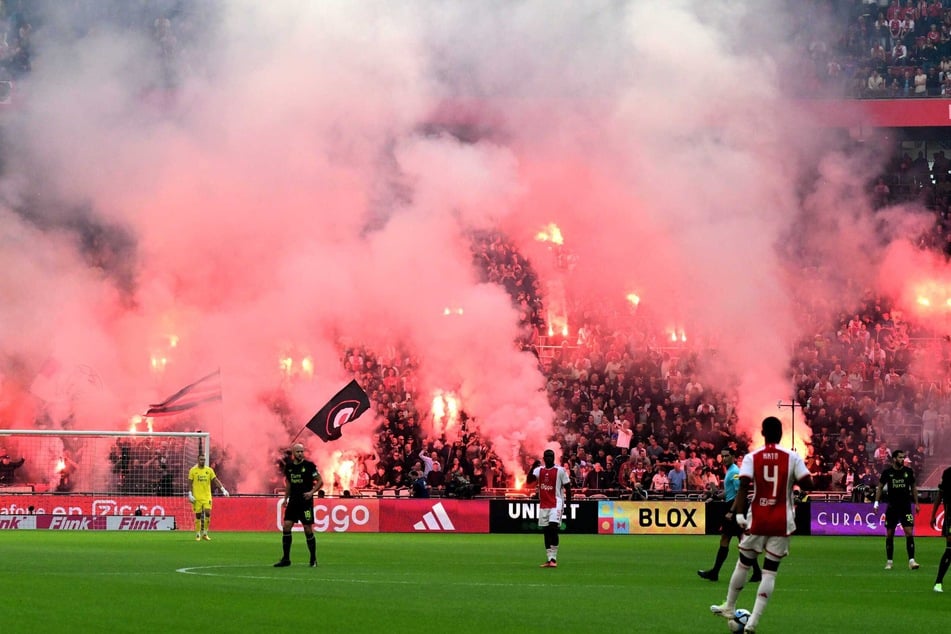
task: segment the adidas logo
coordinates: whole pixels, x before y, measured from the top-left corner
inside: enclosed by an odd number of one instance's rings
[[[456,529],[441,502],[434,504],[431,510],[424,515],[422,520],[414,524],[413,529],[419,531],[453,531]]]

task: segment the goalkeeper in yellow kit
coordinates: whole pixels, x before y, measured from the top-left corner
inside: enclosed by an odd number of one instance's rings
[[[224,496],[229,496],[228,492],[218,479],[213,469],[205,464],[206,458],[203,453],[198,455],[198,464],[189,468],[188,479],[191,484],[188,498],[195,513],[195,519],[196,541],[203,540],[210,540],[208,530],[210,523],[212,503],[212,484],[217,485]]]

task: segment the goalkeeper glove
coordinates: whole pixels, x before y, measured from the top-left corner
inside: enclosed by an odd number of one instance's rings
[[[875,501],[873,505],[873,509],[876,511],[878,510],[879,506],[879,502],[877,501]]]
[[[228,497],[230,496],[229,492],[223,487],[220,488],[220,489],[223,496]]]
[[[192,492],[190,490],[187,495],[189,502],[193,503],[195,502],[195,498]]]

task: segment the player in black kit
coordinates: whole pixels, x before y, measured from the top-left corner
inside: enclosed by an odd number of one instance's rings
[[[896,525],[901,525],[906,538],[906,550],[909,558],[908,569],[917,570],[920,565],[915,561],[914,524],[914,517],[918,510],[918,492],[914,473],[911,468],[905,465],[905,451],[895,450],[892,454],[893,464],[883,470],[876,492],[874,506],[877,511],[882,495],[883,489],[887,489],[887,507],[885,517],[886,533],[886,551],[887,559],[885,570],[891,570],[893,566],[894,536]]]
[[[951,563],[951,513],[949,513],[949,496],[951,496],[951,467],[947,467],[943,472],[933,504],[931,522],[932,526],[936,526],[938,508],[943,505],[944,509],[943,519],[941,527],[941,534],[946,540],[946,547],[939,563],[934,589],[935,592],[943,592],[943,579]]]
[[[290,566],[290,552],[292,541],[292,529],[295,522],[300,522],[303,527],[310,556],[310,567],[317,566],[316,552],[316,540],[313,530],[314,517],[313,498],[323,484],[322,478],[315,464],[304,458],[304,448],[302,444],[295,444],[292,449],[292,458],[284,464],[284,473],[286,484],[284,503],[285,507],[282,530],[283,557],[273,566],[278,567]]]

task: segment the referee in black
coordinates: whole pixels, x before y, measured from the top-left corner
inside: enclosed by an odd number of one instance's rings
[[[295,523],[300,522],[303,527],[310,556],[309,565],[313,567],[317,566],[316,549],[316,540],[313,530],[314,517],[313,500],[317,492],[323,485],[323,480],[315,464],[304,458],[304,446],[300,443],[293,445],[291,459],[284,464],[284,472],[286,487],[283,503],[285,507],[282,530],[283,557],[273,567],[286,567],[291,565],[290,552],[293,537],[292,530]]]

